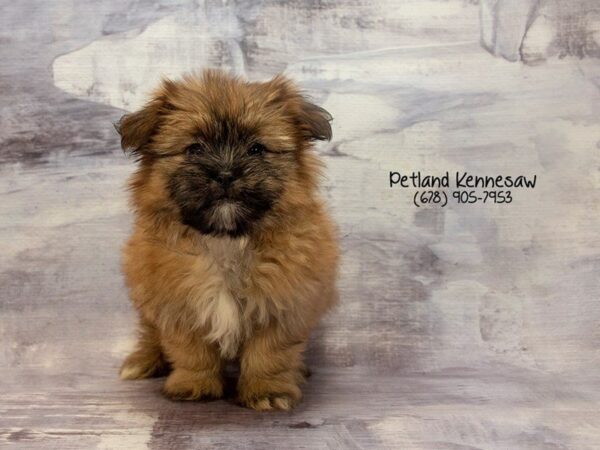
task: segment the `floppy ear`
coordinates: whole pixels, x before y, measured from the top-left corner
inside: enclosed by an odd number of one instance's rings
[[[298,114],[298,118],[303,135],[309,140],[332,140],[332,131],[330,123],[332,119],[331,114],[324,109],[307,101],[305,98],[301,98],[300,103],[300,111]]]
[[[324,109],[312,103],[304,96],[300,93],[292,81],[280,74],[272,79],[269,84],[275,89],[276,94],[273,100],[285,102],[292,113],[302,135],[305,140],[332,140],[332,131],[330,123],[333,120],[331,114]]]
[[[126,114],[114,125],[116,130],[121,137],[121,147],[125,152],[130,151],[134,154],[138,155],[152,153],[149,147],[149,145],[160,124],[162,116],[172,107],[167,100],[167,90],[173,87],[173,83],[169,81],[165,80],[160,89],[155,92],[153,99],[137,112]]]

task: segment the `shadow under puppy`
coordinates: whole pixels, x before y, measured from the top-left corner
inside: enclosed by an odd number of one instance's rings
[[[311,146],[314,140],[331,139],[330,114],[306,100],[289,80],[280,75],[268,82],[246,82],[218,71],[206,71],[201,74],[186,75],[178,81],[165,80],[142,110],[124,116],[117,126],[123,149],[136,155],[139,165],[130,182],[135,218],[134,231],[124,249],[123,268],[132,301],[140,316],[140,337],[136,349],[124,362],[120,374],[123,379],[140,379],[171,370],[162,390],[167,397],[178,399],[218,398],[223,395],[223,366],[227,360],[239,360],[238,401],[256,410],[291,409],[302,397],[300,386],[307,371],[301,358],[310,332],[337,300],[335,284],[338,260],[337,231],[317,194],[321,165]]]

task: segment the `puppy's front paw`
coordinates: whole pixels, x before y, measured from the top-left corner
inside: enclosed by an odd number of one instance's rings
[[[169,368],[168,363],[164,359],[161,353],[156,353],[140,351],[137,351],[130,354],[123,363],[120,369],[119,375],[122,380],[135,380],[164,375],[168,372]]]
[[[249,408],[259,411],[266,411],[279,410],[288,411],[295,407],[300,401],[302,397],[302,393],[298,385],[293,382],[278,380],[272,380],[259,379],[251,381],[246,381],[239,388],[239,399],[240,403]]]
[[[215,399],[223,396],[223,382],[219,375],[206,371],[198,372],[185,369],[177,368],[168,376],[163,387],[162,391],[165,396],[174,400],[184,400]]]
[[[267,411],[278,410],[289,411],[298,403],[293,398],[286,394],[277,394],[273,393],[262,396],[249,399],[243,403],[244,405],[252,409],[259,411]]]

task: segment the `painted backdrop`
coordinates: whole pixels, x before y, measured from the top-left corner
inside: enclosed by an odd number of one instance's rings
[[[0,6],[0,359],[0,442],[20,442],[28,448],[199,448],[212,445],[239,448],[411,448],[424,449],[495,448],[598,448],[600,444],[600,237],[600,4],[595,0],[397,0],[184,1],[109,0],[1,1]],[[175,404],[159,397],[160,381],[119,382],[116,368],[133,344],[133,317],[119,271],[119,251],[131,225],[124,184],[134,165],[122,153],[112,124],[124,113],[139,107],[159,78],[203,67],[220,67],[252,79],[264,79],[284,71],[334,116],[332,142],[317,145],[328,166],[323,191],[343,235],[342,303],[314,335],[307,358],[314,371],[303,404],[292,414],[257,415],[226,402]],[[390,186],[390,172],[441,176],[446,173],[536,177],[535,188],[514,188],[512,203],[460,203],[451,196],[447,206],[413,203],[415,187]]]

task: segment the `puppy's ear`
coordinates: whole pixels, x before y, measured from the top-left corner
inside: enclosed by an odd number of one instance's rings
[[[332,140],[332,131],[330,123],[333,120],[331,114],[324,109],[312,103],[304,96],[299,91],[292,81],[280,74],[273,78],[269,83],[275,93],[273,101],[284,102],[294,116],[294,119],[304,139],[309,140]]]
[[[333,120],[331,114],[324,109],[307,101],[306,99],[302,98],[298,115],[299,123],[305,137],[310,140],[326,140],[330,141],[332,138],[332,129],[330,123]]]
[[[164,80],[161,87],[154,94],[153,99],[146,104],[143,108],[136,112],[124,115],[118,122],[114,124],[116,130],[121,137],[121,146],[125,153],[129,151],[136,155],[151,154],[152,152],[149,146],[161,123],[162,117],[174,107],[168,102],[169,93],[174,87],[174,83],[168,80]]]

